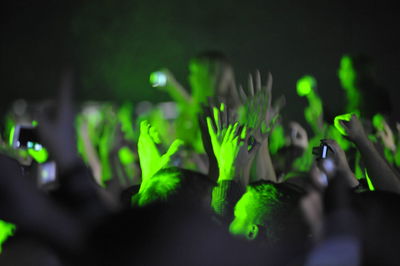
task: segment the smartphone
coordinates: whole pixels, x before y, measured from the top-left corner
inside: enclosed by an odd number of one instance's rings
[[[56,185],[57,180],[57,176],[56,165],[54,161],[50,161],[50,162],[43,163],[38,165],[37,182],[38,186],[41,188],[45,186],[47,187]]]
[[[313,148],[313,154],[317,157],[317,161],[319,159],[326,159],[328,157],[330,148],[329,147],[328,145],[323,142],[322,142],[320,146],[316,147]]]
[[[12,138],[12,147],[18,149],[33,149],[38,151],[42,149],[43,147],[40,143],[39,139],[39,135],[37,131],[36,127],[32,126],[22,125],[16,125],[13,137]]]
[[[155,72],[151,73],[150,78],[150,84],[154,87],[161,87],[165,86],[167,82],[167,78],[166,74],[160,71]]]

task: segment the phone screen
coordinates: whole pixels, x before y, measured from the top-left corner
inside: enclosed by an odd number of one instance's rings
[[[327,157],[328,147],[327,145],[323,145],[322,148],[321,158],[325,159]]]
[[[48,162],[46,163],[40,164],[38,168],[38,183],[39,187],[41,187],[56,182],[56,166],[55,162]]]

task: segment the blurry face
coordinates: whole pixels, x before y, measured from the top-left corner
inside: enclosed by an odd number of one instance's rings
[[[205,62],[201,62],[197,60],[192,60],[189,65],[189,80],[192,90],[193,96],[197,102],[205,102],[208,97],[214,96],[215,92],[215,87],[214,89],[215,81],[215,76],[210,70],[210,66]]]
[[[342,87],[346,90],[350,89],[355,87],[356,75],[356,73],[353,67],[352,61],[350,57],[346,56],[343,56],[341,60],[339,69],[338,70],[338,76],[340,80]]]

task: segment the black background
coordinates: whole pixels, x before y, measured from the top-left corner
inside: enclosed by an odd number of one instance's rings
[[[1,8],[1,111],[5,110],[14,99],[23,98],[33,101],[54,97],[61,68],[68,62],[72,62],[80,78],[76,88],[76,96],[79,101],[90,100],[103,100],[119,102],[149,100],[154,102],[168,99],[167,95],[155,90],[148,85],[148,73],[162,67],[169,67],[183,84],[187,85],[187,63],[190,57],[205,49],[218,49],[226,52],[235,66],[238,82],[245,83],[248,72],[258,68],[264,73],[271,71],[274,77],[274,96],[285,94],[287,99],[285,115],[292,119],[301,119],[305,100],[298,97],[295,92],[296,79],[305,74],[312,74],[317,78],[319,91],[326,106],[332,110],[338,110],[343,103],[343,93],[340,89],[336,73],[341,55],[345,53],[366,53],[375,59],[378,82],[389,91],[396,114],[400,118],[398,83],[399,67],[398,12],[393,3],[386,1],[339,0],[335,1],[291,1],[287,0],[273,1],[250,0],[237,2],[224,0],[162,1],[113,1],[109,0],[63,1],[50,0],[40,1],[2,1]]]

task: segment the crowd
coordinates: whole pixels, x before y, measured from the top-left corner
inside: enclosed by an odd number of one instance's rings
[[[159,103],[148,102],[117,104],[100,102],[87,102],[78,106],[73,100],[74,78],[72,69],[66,69],[61,76],[58,98],[53,101],[36,103],[16,100],[3,120],[0,146],[0,265],[308,265],[397,265],[400,214],[400,120],[393,119],[388,94],[376,83],[372,63],[368,57],[360,55],[345,55],[341,58],[338,75],[347,103],[337,115],[326,108],[318,92],[316,77],[307,75],[297,81],[297,94],[307,100],[307,107],[302,111],[307,125],[287,120],[281,114],[286,104],[285,97],[275,90],[272,98],[273,79],[270,73],[263,77],[258,70],[249,75],[247,86],[237,85],[232,64],[221,52],[209,51],[198,55],[189,62],[189,76],[190,90],[184,89],[167,68],[150,74],[150,82],[153,87],[170,95],[172,101]]]

